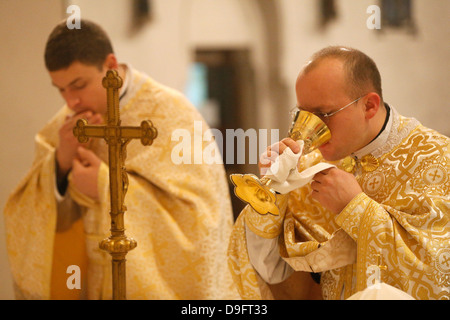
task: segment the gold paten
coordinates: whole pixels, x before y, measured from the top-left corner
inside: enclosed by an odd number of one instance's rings
[[[104,78],[102,83],[107,91],[107,114],[106,125],[88,125],[86,120],[82,119],[78,120],[73,130],[74,134],[81,143],[87,142],[90,137],[99,138],[104,138],[108,145],[109,153],[108,157],[109,161],[111,220],[111,236],[100,243],[98,247],[110,253],[112,257],[112,266],[113,300],[126,300],[126,254],[137,246],[137,242],[133,238],[128,238],[125,234],[124,221],[124,214],[126,210],[124,203],[124,199],[128,186],[128,178],[124,164],[126,156],[126,145],[133,139],[140,139],[143,145],[151,145],[157,136],[157,130],[149,120],[143,121],[140,127],[120,126],[119,99],[119,95],[118,91],[123,82],[116,70],[109,70]]]
[[[265,215],[269,213],[273,215],[279,215],[280,213],[276,191],[270,188],[271,180],[265,176],[261,179],[252,174],[232,174],[230,177],[235,187],[234,191],[236,196],[241,200],[249,204],[256,211],[261,215]],[[304,144],[303,155],[307,154],[311,152],[327,142],[331,139],[331,132],[324,122],[317,116],[309,112],[301,110],[296,112],[288,137],[292,138],[294,141],[303,140]]]
[[[259,179],[256,175],[250,174],[232,174],[230,177],[235,187],[234,191],[236,196],[241,200],[251,205],[254,210],[263,215],[268,213],[279,216],[280,215],[276,192],[269,187],[271,179],[265,178]]]

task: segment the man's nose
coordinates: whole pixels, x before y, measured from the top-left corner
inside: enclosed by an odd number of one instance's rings
[[[76,111],[77,106],[80,104],[80,98],[74,95],[73,95],[68,94],[64,96],[64,98],[66,102],[68,107],[72,110]]]

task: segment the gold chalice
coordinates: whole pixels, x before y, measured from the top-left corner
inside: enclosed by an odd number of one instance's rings
[[[234,191],[236,196],[241,200],[247,203],[256,211],[263,216],[269,213],[273,215],[279,215],[280,211],[277,201],[277,192],[270,187],[271,179],[267,177],[259,179],[256,175],[250,174],[232,174],[230,177],[235,187]],[[330,140],[331,136],[331,132],[324,122],[317,116],[309,112],[302,110],[297,110],[294,117],[288,136],[295,141],[302,140],[304,141],[303,155],[308,154]]]

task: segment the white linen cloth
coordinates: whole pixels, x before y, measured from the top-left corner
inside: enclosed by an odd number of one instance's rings
[[[303,141],[299,140],[297,143],[301,149],[296,155],[289,147],[279,156],[278,156],[267,172],[265,176],[266,177],[271,179],[270,188],[282,194],[286,194],[309,183],[315,175],[319,172],[336,166],[326,163],[320,163],[309,168],[301,172],[297,171],[297,165],[302,153],[304,145]]]

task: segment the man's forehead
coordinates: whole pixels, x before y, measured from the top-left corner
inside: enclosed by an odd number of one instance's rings
[[[90,78],[94,75],[101,73],[96,66],[91,66],[76,62],[76,63],[71,64],[68,68],[55,71],[50,71],[50,76],[52,80],[52,84],[58,87],[63,88],[76,83],[80,81],[83,81]]]
[[[77,84],[78,83],[84,81],[84,77],[80,76],[81,77],[76,77],[75,79],[66,81],[64,82],[56,80],[52,80],[52,85],[59,88],[62,88]]]
[[[307,62],[300,72],[299,76],[307,75],[314,72],[329,72],[331,71],[340,73],[344,72],[344,63],[341,59],[334,57],[326,57],[315,60],[312,60]]]
[[[346,87],[347,79],[345,71],[342,64],[340,62],[332,61],[326,62],[324,61],[310,69],[304,69],[299,75],[296,82],[296,91],[304,89],[310,91],[312,90],[320,92],[322,91],[337,90],[341,90]]]

